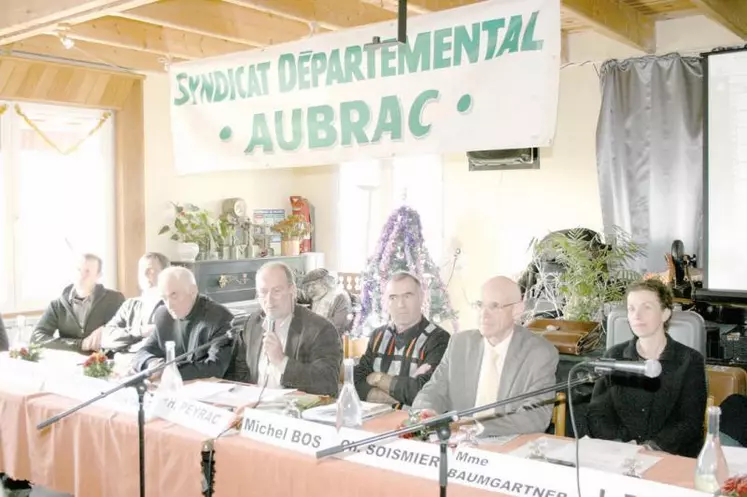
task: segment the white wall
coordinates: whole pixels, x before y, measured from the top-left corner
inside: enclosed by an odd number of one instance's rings
[[[581,226],[599,230],[602,225],[596,170],[595,137],[600,101],[598,69],[604,59],[640,56],[641,52],[591,32],[570,35],[569,51],[572,64],[561,70],[558,122],[554,146],[541,150],[541,169],[531,171],[469,172],[464,156],[446,156],[444,173],[445,191],[445,256],[458,246],[464,253],[463,266],[451,280],[451,296],[462,317],[463,327],[472,325],[472,316],[466,300],[474,298],[481,282],[493,274],[517,275],[529,261],[526,249],[532,238],[542,236],[552,230]],[[169,130],[169,103],[167,78],[162,76],[148,76],[145,87],[146,119],[146,224],[148,249],[174,253],[171,243],[156,234],[159,227],[169,220],[169,200],[194,202],[206,207],[217,206],[221,199],[233,196],[245,197],[250,208],[289,207],[288,196],[294,194],[306,196],[316,208],[315,236],[318,250],[327,253],[327,266],[334,269],[337,258],[336,220],[337,176],[335,166],[207,174],[188,177],[175,177]],[[712,47],[739,43],[738,38],[703,16],[660,22],[657,27],[657,44],[660,54],[676,50],[701,51]],[[389,212],[381,212],[376,223],[382,223]]]

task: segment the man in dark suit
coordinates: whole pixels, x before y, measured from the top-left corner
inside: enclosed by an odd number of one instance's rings
[[[51,302],[43,315],[36,325],[31,341],[49,348],[86,352],[96,351],[100,349],[101,336],[105,325],[115,314],[126,298],[119,292],[108,289],[97,283],[101,275],[102,261],[97,255],[85,254],[78,261],[76,281],[64,289],[60,297]]]
[[[342,353],[340,338],[336,329],[330,321],[296,304],[297,291],[294,274],[288,266],[280,262],[270,262],[261,267],[256,276],[256,293],[263,312],[248,318],[242,333],[237,337],[231,363],[226,379],[248,383],[265,385],[269,388],[294,388],[310,394],[337,396]]]
[[[172,266],[162,271],[158,278],[158,286],[165,303],[157,309],[154,317],[155,331],[146,338],[143,346],[135,355],[132,365],[134,371],[139,372],[165,362],[166,354],[166,342],[171,341],[175,342],[175,356],[179,356],[229,333],[232,327],[233,315],[226,307],[199,293],[194,275],[188,268]],[[232,342],[228,336],[201,352],[193,355],[190,360],[180,364],[178,368],[183,380],[206,378],[221,378],[225,373],[231,357]]]

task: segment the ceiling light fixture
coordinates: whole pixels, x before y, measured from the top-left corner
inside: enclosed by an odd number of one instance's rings
[[[75,41],[66,34],[70,31],[70,26],[66,24],[61,24],[56,28],[55,32],[61,43],[66,50],[72,49],[75,45]]]

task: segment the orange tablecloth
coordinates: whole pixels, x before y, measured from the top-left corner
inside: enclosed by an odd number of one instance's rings
[[[76,401],[54,395],[18,396],[0,390],[0,470],[17,479],[26,479],[48,488],[80,497],[130,497],[138,495],[139,483],[137,416],[118,413],[93,406],[89,406],[42,431],[35,429],[38,423],[75,405]],[[147,422],[145,433],[146,481],[146,494],[161,497],[200,497],[202,490],[201,453],[203,441],[207,438],[197,433],[160,420]]]
[[[437,482],[362,465],[334,458],[319,461],[312,457],[258,442],[238,436],[218,440],[215,445],[215,497],[231,497],[236,495],[264,497],[319,497],[376,497],[396,493],[398,497],[410,496],[425,497],[434,495],[439,491]],[[696,460],[664,454],[655,453],[663,458],[644,475],[645,479],[691,488]],[[396,412],[368,422],[363,429],[375,433],[394,429],[405,416],[400,412]],[[493,492],[455,484],[449,486],[449,495],[457,497],[485,497],[498,495]],[[518,448],[532,439],[542,435],[524,435],[502,446],[480,446],[481,449],[508,452]]]

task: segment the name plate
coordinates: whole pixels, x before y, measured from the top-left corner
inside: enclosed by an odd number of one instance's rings
[[[574,497],[578,495],[575,468],[488,451],[466,447],[448,451],[448,484],[462,485],[511,496]],[[344,428],[338,433],[334,427],[260,411],[247,409],[241,427],[241,435],[251,439],[314,456],[318,450],[338,445],[346,445],[377,435],[366,431]],[[352,462],[431,480],[438,481],[440,458],[438,444],[395,438],[343,451],[336,456]],[[580,474],[581,489],[583,497],[705,497],[709,494],[675,486],[581,467]]]
[[[240,434],[244,437],[301,453],[314,456],[318,450],[338,444],[339,437],[334,427],[304,420],[270,413],[255,409],[245,409],[241,425]]]
[[[7,352],[0,355],[0,387],[9,391],[22,394],[32,394],[42,392],[45,381],[49,374],[48,369],[41,364],[23,360],[10,358]]]
[[[459,484],[494,492],[521,497],[529,495],[540,495],[544,497],[574,497],[578,494],[575,468],[534,460],[519,458],[511,455],[470,448],[460,448],[448,451],[448,484]],[[438,480],[440,459],[438,444],[434,444],[400,439],[355,448],[345,459],[365,465],[387,469],[432,480]],[[580,474],[581,489],[583,497],[706,497],[704,493],[671,485],[581,467]],[[362,440],[374,435],[363,431],[343,429],[340,433],[345,436],[343,444]]]
[[[117,384],[102,379],[89,377],[82,375],[73,374],[69,375],[50,375],[45,382],[43,391],[77,400],[82,402],[93,398],[115,387]],[[99,400],[91,405],[109,409],[119,412],[136,415],[139,407],[137,393],[134,388],[127,387]],[[146,421],[152,419],[152,410],[153,394],[145,393],[145,413]]]
[[[153,415],[192,430],[212,438],[216,438],[228,429],[235,415],[230,411],[191,399],[165,393],[157,392],[155,396]]]

